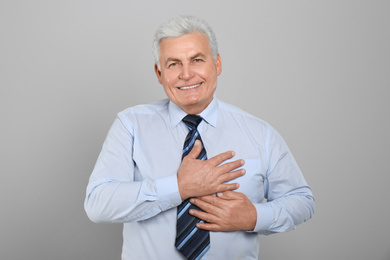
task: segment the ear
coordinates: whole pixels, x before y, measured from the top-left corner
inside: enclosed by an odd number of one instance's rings
[[[221,56],[218,54],[215,62],[217,70],[217,75],[219,76],[221,74],[222,70],[222,63]]]
[[[162,75],[161,71],[157,65],[156,63],[154,66],[155,73],[157,77],[160,84],[162,84],[162,78],[161,80]]]

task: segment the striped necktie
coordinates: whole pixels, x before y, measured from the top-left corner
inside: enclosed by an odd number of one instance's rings
[[[195,209],[200,210],[199,208],[189,202],[189,198],[177,207],[177,232],[175,245],[179,252],[189,260],[199,259],[206,253],[210,246],[210,242],[209,231],[198,229],[195,224],[203,221],[189,214],[189,209]],[[206,160],[207,156],[202,140],[197,129],[197,127],[202,120],[202,117],[195,115],[188,115],[182,119],[190,130],[184,142],[182,159],[191,151],[196,140],[200,140],[202,143],[202,150],[197,159]]]

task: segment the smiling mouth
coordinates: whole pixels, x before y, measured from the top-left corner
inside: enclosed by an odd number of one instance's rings
[[[200,84],[197,84],[189,86],[180,87],[179,89],[182,90],[192,89],[197,87],[201,85],[203,83],[198,83]]]

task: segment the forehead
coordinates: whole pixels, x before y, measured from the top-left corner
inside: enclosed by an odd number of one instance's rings
[[[187,34],[179,37],[163,39],[160,43],[160,58],[165,59],[172,57],[189,56],[195,53],[201,53],[205,55],[212,55],[207,36],[205,34],[198,32],[194,32],[196,33]]]

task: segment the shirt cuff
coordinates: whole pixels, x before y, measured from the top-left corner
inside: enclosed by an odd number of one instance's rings
[[[255,203],[254,205],[256,209],[257,213],[257,220],[256,225],[253,231],[254,232],[266,234],[269,233],[269,230],[273,222],[273,220],[274,216],[272,208],[266,203],[260,204],[262,203]]]
[[[176,207],[181,204],[182,201],[181,198],[178,187],[177,178],[176,173],[175,175],[171,175],[159,178],[155,180],[157,197],[159,198],[160,202],[160,207],[162,211],[164,211],[171,208]]]

